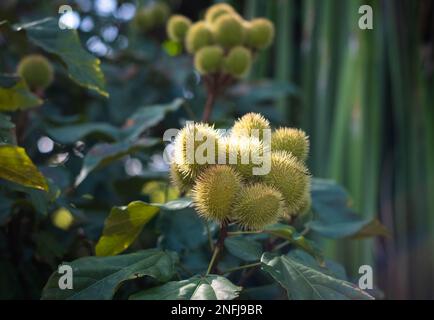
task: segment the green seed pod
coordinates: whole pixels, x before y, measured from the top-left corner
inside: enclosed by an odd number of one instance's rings
[[[262,176],[262,180],[266,183],[273,186],[281,192],[285,200],[286,207],[287,207],[289,213],[297,211],[300,207],[304,197],[310,185],[310,176],[308,170],[303,163],[297,160],[292,154],[283,151],[271,152],[271,169],[268,175]]]
[[[17,68],[17,72],[24,80],[30,89],[44,89],[48,87],[53,81],[54,77],[54,73],[53,68],[51,64],[48,59],[41,55],[33,54],[25,57],[21,60]]]
[[[271,142],[272,151],[286,151],[293,154],[295,157],[301,161],[305,161],[307,158],[309,150],[309,141],[308,137],[304,131],[299,129],[291,128],[279,128],[272,133]]]
[[[217,131],[212,127],[207,124],[199,123],[192,124],[188,124],[180,131],[175,139],[174,146],[174,158],[175,162],[178,166],[178,168],[185,178],[192,179],[196,178],[202,170],[203,170],[211,164],[216,163],[218,141],[220,137]],[[207,145],[214,148],[214,150],[210,150],[206,148]]]
[[[252,56],[251,52],[247,48],[240,46],[236,46],[231,49],[228,54],[225,58],[223,63],[224,71],[228,73],[237,78],[245,76],[249,71],[252,64]]]
[[[168,35],[169,39],[174,40],[172,41],[183,42],[189,29],[192,23],[190,19],[184,16],[180,15],[172,15],[168,21],[166,27],[166,31]]]
[[[181,192],[188,192],[192,187],[194,183],[194,179],[190,176],[186,175],[185,174],[179,167],[176,163],[172,163],[170,167],[170,179],[173,185],[177,187]]]
[[[233,209],[233,217],[235,221],[243,227],[250,230],[261,230],[266,226],[277,222],[283,214],[284,206],[282,195],[279,191],[272,187],[261,183],[257,183],[249,186],[243,187],[240,192]]]
[[[225,48],[230,48],[242,44],[244,40],[244,28],[241,20],[237,17],[233,15],[222,15],[217,19],[213,25],[213,29],[215,40],[216,42]]]
[[[205,21],[211,24],[213,24],[220,16],[229,14],[234,14],[235,12],[234,8],[228,4],[224,3],[218,3],[208,8],[205,14]]]
[[[218,46],[214,45],[212,46],[207,46],[202,48],[195,54],[194,61],[195,68],[202,74],[215,73],[220,69],[222,62],[224,53],[222,48]]]
[[[249,23],[245,25],[246,29],[246,34],[245,41],[248,46],[257,49],[263,49],[269,46],[273,41],[275,32],[273,23],[269,20],[264,18],[258,18],[253,20]]]
[[[159,26],[164,25],[164,24],[167,20],[170,14],[170,9],[168,5],[166,3],[162,2],[157,2],[150,6],[149,11],[150,9],[150,14],[154,23],[154,26]]]
[[[253,174],[253,168],[257,167],[261,165],[260,160],[256,161],[257,157],[261,156],[265,150],[262,143],[259,139],[246,137],[237,137],[231,136],[220,139],[219,150],[219,156],[221,152],[224,155],[225,163],[229,165],[237,171],[242,177],[248,181],[255,181],[259,179],[256,175]]]
[[[213,43],[213,36],[211,31],[207,24],[202,21],[200,21],[193,24],[189,29],[186,36],[185,40],[185,44],[186,48],[189,53],[193,53],[197,52],[201,48],[207,46]]]
[[[148,31],[154,27],[154,18],[150,9],[146,7],[141,7],[143,8],[138,9],[134,17],[133,21],[133,25],[139,32],[144,33]]]
[[[235,122],[230,135],[238,137],[245,136],[249,137],[256,133],[259,133],[258,139],[263,139],[263,132],[262,130],[266,129],[271,130],[269,121],[260,114],[251,112],[246,114]]]
[[[230,167],[217,165],[218,166],[212,166],[207,169],[199,176],[193,189],[192,196],[195,207],[199,214],[203,217],[210,220],[215,220],[220,222],[228,218],[232,211],[233,205],[237,198],[242,185],[240,176]]]

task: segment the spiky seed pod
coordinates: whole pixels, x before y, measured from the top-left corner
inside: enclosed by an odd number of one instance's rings
[[[283,214],[284,204],[282,194],[276,189],[270,186],[261,183],[257,183],[242,188],[233,209],[233,219],[243,227],[250,230],[260,230],[270,224],[276,223]]]
[[[181,192],[186,192],[190,191],[194,184],[194,180],[191,176],[185,175],[185,174],[179,167],[176,163],[172,163],[170,167],[170,179],[173,185],[177,187]]]
[[[194,61],[195,67],[201,74],[205,74],[217,72],[220,68],[222,63],[224,53],[222,47],[214,45],[212,46],[207,46],[202,48],[195,54]]]
[[[236,12],[235,11],[233,7],[228,4],[224,3],[218,3],[208,8],[205,14],[205,21],[211,24],[215,22],[220,16],[228,14],[232,14]]]
[[[169,39],[179,42],[183,42],[190,27],[191,27],[192,23],[190,19],[182,15],[172,15],[168,21],[166,27],[166,31],[168,35]]]
[[[236,46],[231,49],[228,54],[225,58],[223,62],[223,68],[225,72],[237,78],[245,76],[249,71],[251,67],[252,63],[252,56],[251,51],[246,48],[242,46]]]
[[[273,23],[269,20],[264,18],[258,18],[253,20],[249,23],[245,25],[246,31],[245,43],[250,47],[257,49],[263,49],[269,46],[273,42],[275,31]]]
[[[225,48],[230,48],[242,44],[244,40],[244,28],[242,22],[239,18],[234,15],[222,15],[217,19],[213,25],[213,30],[215,41],[219,44]]]
[[[246,136],[250,137],[255,133],[259,133],[258,139],[263,139],[263,129],[271,130],[269,121],[260,114],[251,112],[246,114],[235,122],[231,132],[231,136]],[[254,132],[254,129],[259,130]]]
[[[213,43],[213,35],[211,30],[207,24],[207,23],[200,21],[193,24],[189,29],[186,35],[185,42],[186,49],[190,53],[194,53],[203,47],[207,46]]]
[[[143,7],[138,9],[134,17],[133,22],[134,27],[139,31],[139,32],[144,33],[150,30],[154,25],[154,18],[150,9],[146,7]]]
[[[167,20],[170,14],[170,9],[168,5],[166,3],[162,2],[156,2],[149,8],[151,16],[155,26],[160,26],[164,24]]]
[[[306,161],[309,151],[309,141],[308,137],[304,131],[299,129],[292,128],[288,128],[284,127],[276,130],[272,133],[271,142],[271,146],[273,151],[286,151],[293,154],[296,158],[302,161]]]
[[[262,166],[258,157],[261,157],[266,150],[259,139],[246,137],[235,137],[231,136],[220,139],[219,152],[224,154],[225,163],[229,165],[242,175],[242,177],[248,181],[255,181],[260,179],[253,173],[253,168]]]
[[[48,87],[53,81],[54,77],[54,73],[53,68],[51,64],[48,59],[41,55],[36,54],[32,54],[25,57],[21,60],[17,68],[17,72],[25,81],[29,88],[34,89],[44,89]]]
[[[228,166],[216,165],[218,166],[211,166],[201,173],[197,180],[192,193],[193,202],[198,213],[203,217],[210,220],[222,221],[228,218],[231,213],[233,205],[237,198],[242,185],[240,176],[233,169]]]
[[[207,124],[199,123],[189,123],[180,131],[175,139],[174,146],[174,156],[175,162],[183,176],[188,179],[193,179],[197,177],[201,170],[202,170],[209,166],[210,162],[216,163],[218,141],[220,137],[219,133],[212,127]],[[207,144],[214,147],[214,151],[206,149]],[[198,159],[198,157],[204,157],[204,159]]]
[[[304,164],[291,154],[283,151],[271,152],[271,171],[266,175],[262,176],[262,180],[266,183],[273,186],[281,192],[285,200],[285,202],[288,212],[294,212],[299,208],[310,185],[310,174]]]

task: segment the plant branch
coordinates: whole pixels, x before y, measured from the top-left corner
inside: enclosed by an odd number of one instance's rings
[[[233,272],[246,269],[249,268],[255,267],[260,265],[262,263],[260,262],[255,262],[257,263],[253,263],[244,265],[238,267],[230,268],[226,270],[223,271],[222,274],[232,273]]]
[[[207,274],[214,272],[216,272],[217,267],[220,256],[221,251],[222,251],[224,246],[224,242],[226,238],[228,233],[227,230],[228,226],[228,222],[227,221],[223,221],[221,225],[220,230],[219,237],[214,247],[214,250],[212,258],[208,267]]]

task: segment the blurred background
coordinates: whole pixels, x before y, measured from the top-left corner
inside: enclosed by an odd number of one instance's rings
[[[375,283],[389,299],[434,299],[434,162],[434,2],[429,0],[238,0],[229,2],[246,18],[266,16],[275,22],[276,38],[272,48],[260,53],[246,84],[240,84],[218,102],[212,119],[223,125],[248,111],[260,112],[271,119],[273,124],[300,127],[309,133],[311,144],[309,165],[314,176],[334,179],[346,187],[351,195],[354,208],[364,217],[377,217],[390,230],[390,237],[371,240],[348,240],[326,243],[326,255],[334,258],[345,266],[350,276],[357,277],[359,265],[373,265]],[[110,94],[110,101],[82,93],[72,86],[67,91],[50,100],[44,112],[55,121],[73,121],[70,116],[78,112],[87,119],[102,120],[119,125],[137,105],[170,101],[173,97],[182,96],[189,101],[189,107],[181,111],[181,117],[188,119],[198,115],[203,105],[203,92],[197,75],[192,72],[191,62],[182,55],[176,45],[164,39],[164,30],[143,36],[132,31],[128,26],[137,8],[148,1],[95,0],[55,1],[2,0],[0,4],[0,20],[23,22],[47,16],[57,16],[59,5],[70,4],[75,12],[65,17],[65,22],[77,28],[83,45],[102,60]],[[6,33],[0,33],[0,66],[2,72],[13,72],[18,58],[29,48],[26,44]],[[167,1],[173,11],[197,20],[213,1],[177,1]],[[366,4],[373,8],[373,30],[359,30],[359,7]],[[128,158],[126,170],[133,176],[142,171],[142,159]],[[90,191],[104,183],[104,171],[102,177],[80,187]],[[72,166],[82,145],[69,150]],[[163,132],[164,127],[178,126],[170,117],[156,132]],[[57,149],[57,154],[65,153],[63,146],[55,145]],[[68,108],[60,112],[56,106],[68,104]],[[102,203],[91,210],[107,210]],[[41,153],[37,156],[42,160],[46,155]],[[33,138],[39,141],[42,133]],[[142,65],[154,66],[146,69]]]

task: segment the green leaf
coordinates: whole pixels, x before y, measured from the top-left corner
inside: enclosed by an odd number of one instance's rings
[[[103,233],[95,248],[97,256],[103,256],[116,255],[129,247],[137,237],[145,225],[159,212],[159,208],[143,202],[141,201],[135,201],[123,207],[113,207],[105,223]]]
[[[388,236],[388,230],[376,219],[363,219],[352,210],[349,206],[349,196],[345,190],[334,182],[329,180],[317,179],[313,179],[312,188],[312,205],[315,215],[313,220],[308,223],[308,227],[323,236],[335,239],[350,237],[355,238],[362,238],[376,236]]]
[[[288,240],[292,244],[301,249],[305,251],[317,259],[319,263],[323,264],[323,256],[319,249],[316,248],[314,244],[303,236],[297,233],[296,229],[291,226],[279,223],[265,227],[264,232],[268,233],[275,236]]]
[[[41,105],[43,101],[32,93],[28,88],[24,81],[16,77],[2,74],[0,77],[0,112],[7,112],[26,109],[34,107]]]
[[[268,253],[264,253],[261,259],[263,270],[268,273],[286,289],[289,299],[300,300],[327,300],[368,299],[374,299],[368,294],[349,282],[335,278],[319,271],[309,266],[303,264],[287,256],[278,256]]]
[[[38,170],[26,153],[24,149],[13,145],[0,145],[0,178],[11,181],[18,184],[37,189],[48,191],[48,185],[43,175]]]
[[[236,298],[242,288],[234,285],[227,279],[221,276],[215,275],[209,275],[205,276],[195,276],[186,280],[169,282],[161,286],[145,290],[131,296],[130,299],[135,300],[231,300]]]
[[[172,112],[177,110],[184,103],[184,99],[178,98],[167,104],[154,105],[150,106],[145,106],[140,108],[131,116],[126,120],[122,133],[125,138],[134,139],[138,138],[145,130],[154,126],[163,120],[165,116],[168,112]]]
[[[82,123],[84,124],[79,124],[56,127],[47,128],[46,131],[48,135],[56,141],[66,144],[70,144],[82,139],[87,136],[91,134],[98,134],[111,139],[112,140],[118,140],[120,136],[119,129],[107,123]]]
[[[260,243],[251,239],[243,237],[230,237],[225,239],[225,246],[228,251],[233,255],[245,261],[258,261],[262,254],[262,247]]]
[[[84,257],[66,264],[72,267],[73,275],[73,289],[69,290],[63,290],[59,289],[59,278],[62,276],[56,271],[51,275],[42,292],[42,299],[95,300],[103,300],[111,299],[118,288],[126,280],[149,276],[161,282],[166,282],[172,278],[175,272],[175,265],[178,260],[176,253],[163,251],[155,249],[150,249],[130,254],[111,257]]]
[[[134,142],[126,141],[111,144],[107,143],[100,143],[92,147],[86,155],[83,162],[82,168],[75,182],[75,186],[78,186],[88,175],[92,171],[108,165],[122,158],[126,155],[134,153],[144,148],[150,147],[156,144],[160,140],[152,138],[144,138]]]
[[[76,30],[72,29],[60,29],[58,25],[58,19],[50,17],[44,19],[22,24],[17,24],[13,26],[16,31],[25,30],[28,38],[36,45],[48,52],[59,56],[66,65],[69,77],[74,81],[80,85],[96,92],[104,97],[108,97],[109,95],[105,88],[105,83],[104,76],[100,67],[100,60],[93,56],[84,49],[82,47]]]

